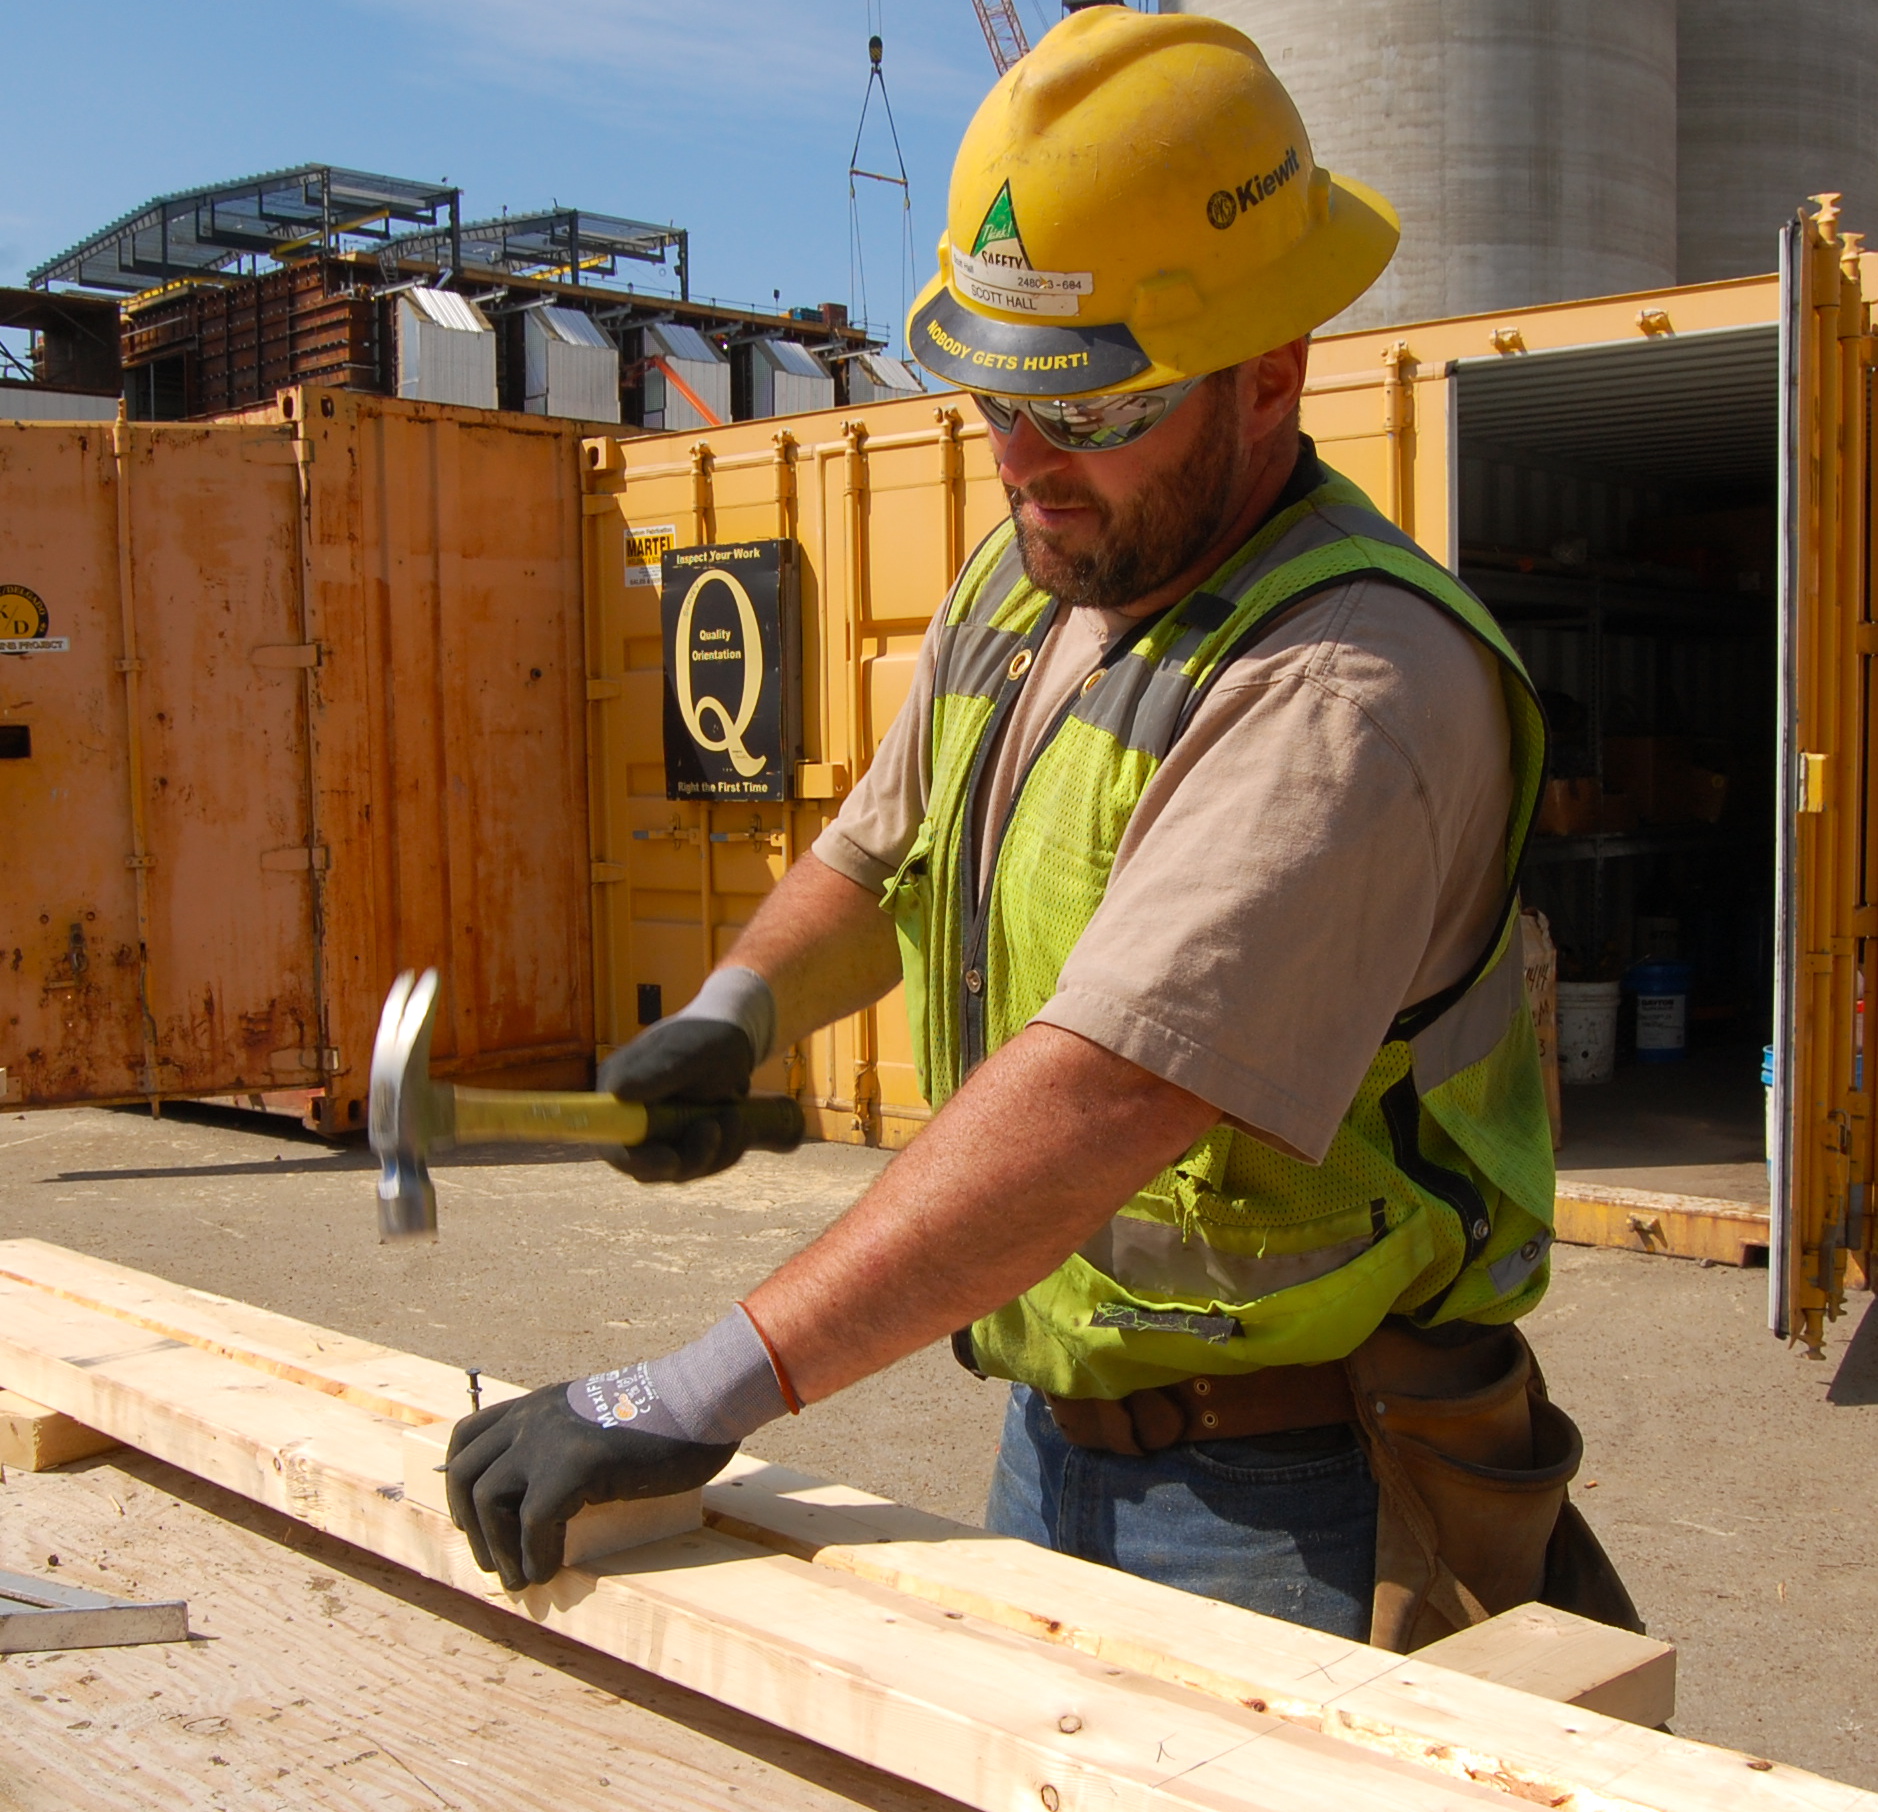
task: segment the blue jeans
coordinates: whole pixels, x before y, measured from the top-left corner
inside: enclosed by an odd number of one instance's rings
[[[1016,1385],[1005,1421],[985,1520],[991,1530],[1175,1587],[1360,1641],[1370,1630],[1378,1494],[1362,1450],[1356,1444],[1300,1454],[1250,1440],[1224,1440],[1171,1448],[1142,1458],[1080,1448],[1064,1439],[1039,1392]]]

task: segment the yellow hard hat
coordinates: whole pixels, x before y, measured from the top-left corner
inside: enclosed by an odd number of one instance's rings
[[[1219,370],[1302,336],[1349,306],[1386,267],[1400,234],[1396,213],[1379,194],[1316,166],[1297,109],[1250,39],[1224,22],[1189,14],[1154,16],[1102,5],[1068,16],[998,81],[968,126],[953,169],[939,270],[908,315],[908,347],[926,368],[953,384],[1007,394],[1061,396],[1147,389]]]

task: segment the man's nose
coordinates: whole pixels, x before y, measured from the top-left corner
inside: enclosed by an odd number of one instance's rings
[[[998,476],[1006,487],[1019,488],[1043,476],[1062,473],[1071,467],[1071,455],[1046,441],[1028,416],[1018,412],[1010,432],[1003,434],[992,433],[993,446],[998,458]]]

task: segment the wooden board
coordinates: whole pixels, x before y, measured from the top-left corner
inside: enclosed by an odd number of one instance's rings
[[[37,1572],[57,1553],[57,1575],[118,1594],[187,1598],[199,1638],[184,1645],[15,1656],[0,1664],[0,1805],[14,1812],[138,1812],[235,1806],[265,1812],[589,1812],[960,1812],[957,1805],[455,1593],[126,1447],[82,1469],[36,1476],[14,1471],[0,1490],[0,1567]]]
[[[106,1452],[119,1443],[17,1393],[0,1388],[0,1469],[10,1466],[29,1471],[39,1471]]]
[[[1676,1652],[1673,1644],[1607,1626],[1543,1604],[1523,1605],[1418,1650],[1423,1660],[1636,1724],[1654,1727],[1667,1724],[1674,1714]]]
[[[1878,1798],[1786,1766],[1673,1738],[1460,1675],[1421,1657],[1400,1657],[1176,1592],[741,1456],[705,1496],[716,1528],[953,1612],[1241,1706],[1256,1707],[1338,1740],[1543,1804],[1698,1812],[1723,1804],[1753,1808],[1878,1808]],[[328,1355],[355,1389],[361,1364],[385,1367],[385,1350],[242,1305],[238,1335],[220,1317],[214,1301],[151,1277],[35,1242],[0,1242],[0,1275],[128,1319],[177,1340],[231,1353],[270,1377],[290,1366],[315,1380]],[[399,1401],[382,1405],[406,1419],[458,1417],[465,1410],[460,1373],[435,1363],[396,1354]]]
[[[708,1530],[563,1572],[548,1586],[509,1596],[475,1568],[461,1537],[431,1512],[402,1500],[402,1423],[11,1281],[0,1285],[0,1374],[91,1425],[385,1558],[827,1746],[989,1811],[1032,1804],[1161,1812],[1321,1812],[1326,1801],[1408,1812],[1449,1812],[1505,1802],[1495,1791],[1380,1757],[1251,1710],[1231,1706]]]

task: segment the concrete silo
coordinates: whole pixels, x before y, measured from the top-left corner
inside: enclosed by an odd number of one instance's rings
[[[1878,4],[1873,0],[1794,0],[1778,6],[1763,0],[1680,0],[1678,95],[1678,280],[1700,282],[1774,269],[1778,230],[1809,195],[1829,189],[1843,192],[1845,224],[1853,230],[1878,231]]]
[[[1161,10],[1203,12],[1225,19],[1253,37],[1300,107],[1318,161],[1376,187],[1396,205],[1405,228],[1398,256],[1378,284],[1335,324],[1356,327],[1668,285],[1677,277],[1676,0],[1181,0]],[[1876,0],[1843,0],[1844,5],[1874,7]]]

